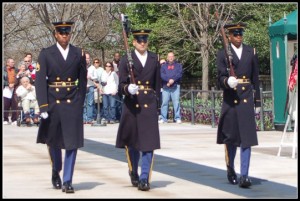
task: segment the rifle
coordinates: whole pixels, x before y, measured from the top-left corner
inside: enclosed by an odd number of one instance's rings
[[[128,20],[128,16],[121,14],[120,17],[121,22],[122,26],[122,33],[124,41],[124,44],[127,56],[127,65],[129,68],[129,73],[130,83],[132,84],[136,84],[133,71],[133,60],[131,56],[131,53],[129,47],[127,38],[129,37],[130,29],[130,21]]]
[[[229,72],[230,76],[232,76],[236,77],[233,66],[232,62],[233,56],[233,55],[231,51],[230,45],[228,44],[228,40],[227,40],[223,25],[221,25],[220,32],[220,33],[222,37],[223,46],[225,51],[225,55],[227,62],[227,67],[229,67]],[[217,10],[215,14],[217,20],[219,21],[220,20],[218,14]]]

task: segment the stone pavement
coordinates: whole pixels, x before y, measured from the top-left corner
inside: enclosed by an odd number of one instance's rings
[[[265,199],[278,198],[285,199],[298,198],[298,153],[295,160],[291,158],[292,147],[283,147],[282,156],[278,158],[277,153],[282,133],[278,131],[270,131],[258,132],[259,145],[252,148],[252,153],[249,172],[253,185],[248,189],[239,188],[238,185],[231,185],[227,180],[225,165],[224,146],[216,144],[216,128],[204,125],[192,125],[188,123],[179,124],[169,123],[160,125],[161,149],[154,152],[154,165],[151,180],[151,189],[147,192],[138,191],[137,188],[131,186],[126,158],[124,150],[114,148],[118,124],[109,124],[104,127],[93,127],[85,124],[85,146],[78,151],[73,180],[75,194],[66,194],[52,188],[51,181],[51,169],[46,146],[42,144],[36,144],[37,127],[19,127],[11,125],[3,125],[3,160],[2,182],[3,198],[128,198],[160,198],[164,199],[177,198],[249,198],[254,199],[261,198]],[[240,170],[239,149],[238,149],[235,163],[237,175]]]

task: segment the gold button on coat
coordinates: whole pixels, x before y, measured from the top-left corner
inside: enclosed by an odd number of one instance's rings
[[[55,79],[59,81],[60,79],[60,77],[58,77]]]
[[[70,91],[70,88],[67,88],[67,91]]]
[[[234,103],[238,103],[238,101],[236,100],[234,100]]]
[[[245,102],[243,103],[247,103],[247,99],[242,100]]]
[[[56,88],[56,92],[59,92],[59,88]]]
[[[147,108],[149,106],[146,104],[144,104],[144,107]]]
[[[69,99],[66,100],[68,101],[66,102],[71,103],[71,100]]]
[[[140,107],[139,106],[139,104],[136,104],[136,108]]]
[[[136,94],[137,96],[139,93],[139,91],[137,91]]]
[[[141,84],[141,81],[138,81],[138,84]]]
[[[149,81],[146,81],[147,86],[149,83]]]
[[[243,76],[243,79],[247,78],[245,77],[247,76]]]
[[[60,100],[56,100],[56,103],[59,104],[60,102]]]
[[[62,86],[66,86],[66,83],[64,82],[62,82]]]
[[[68,81],[71,81],[71,78],[68,78]]]
[[[145,91],[144,90],[144,94],[147,94],[149,92]]]
[[[140,89],[143,90],[144,88],[143,84],[142,86],[141,84]]]
[[[242,87],[242,90],[245,90],[245,87]]]

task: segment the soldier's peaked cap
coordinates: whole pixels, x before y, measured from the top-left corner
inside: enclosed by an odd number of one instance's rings
[[[56,30],[56,31],[61,32],[69,32],[67,33],[71,32],[71,28],[74,23],[75,22],[67,21],[63,21],[59,22],[54,22],[52,23],[54,26]]]
[[[240,29],[244,30],[244,29],[247,25],[247,24],[243,22],[239,22],[239,23],[232,24],[228,24],[224,25],[224,28],[228,29],[230,31],[237,30],[235,29]]]
[[[146,29],[143,29],[139,30],[132,30],[132,32],[133,36],[148,36],[149,34],[152,30]]]

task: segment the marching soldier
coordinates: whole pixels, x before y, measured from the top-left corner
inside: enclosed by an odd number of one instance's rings
[[[119,67],[120,77],[120,81],[119,88],[123,95],[125,95],[119,127],[116,142],[116,148],[125,148],[128,161],[129,173],[132,185],[143,191],[148,191],[150,188],[150,178],[152,169],[154,149],[160,149],[160,142],[158,122],[158,103],[160,92],[161,83],[160,74],[160,65],[158,61],[158,56],[152,52],[148,51],[148,36],[151,30],[136,30],[131,32],[134,36],[133,45],[135,49],[131,54],[133,61],[133,71],[136,83],[137,84],[130,84],[129,73],[129,69],[126,56],[122,57]],[[140,152],[142,153],[141,160],[141,171],[139,175],[138,171],[138,165],[140,157]]]
[[[86,91],[87,77],[85,54],[81,49],[69,44],[71,36],[71,27],[74,22],[53,22],[55,29],[54,33],[57,43],[47,48],[41,50],[36,68],[36,88],[37,98],[42,117],[38,132],[37,143],[43,143],[47,145],[51,161],[52,171],[52,184],[55,189],[62,189],[62,192],[70,193],[74,193],[74,189],[72,185],[72,180],[77,151],[78,148],[83,147],[83,105]],[[62,153],[61,149],[65,149],[65,153],[63,177],[63,185],[59,174],[62,169]],[[78,79],[78,85],[74,84]]]
[[[239,23],[226,25],[223,27],[228,29],[229,33],[230,48],[233,55],[232,63],[234,67],[235,76],[229,76],[227,64],[227,60],[224,49],[220,50],[217,55],[218,82],[223,91],[223,101],[220,122],[218,126],[217,141],[218,144],[225,144],[225,156],[227,168],[227,178],[231,184],[239,184],[240,187],[245,188],[251,186],[251,181],[248,174],[251,152],[251,146],[258,145],[255,117],[255,108],[258,113],[261,105],[260,99],[259,82],[259,69],[258,58],[254,49],[249,46],[242,43],[243,39],[244,28],[246,27],[246,23]],[[240,147],[241,157],[241,176],[238,182],[234,167],[234,163],[237,147]],[[253,95],[253,90],[255,90],[254,98]]]

